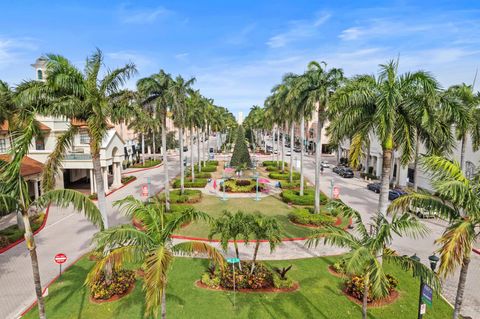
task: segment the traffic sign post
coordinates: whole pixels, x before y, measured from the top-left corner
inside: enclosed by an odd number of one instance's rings
[[[67,260],[67,256],[65,254],[61,253],[57,254],[56,254],[54,258],[55,263],[59,264],[59,277],[61,276],[62,270],[62,264],[66,262]]]
[[[148,184],[146,184],[142,186],[141,191],[141,196],[144,197],[148,197],[149,193],[148,186]]]
[[[334,187],[333,188],[333,197],[334,199],[338,199],[340,194],[340,188],[336,186]]]
[[[235,263],[238,263],[241,269],[240,263],[240,259],[238,258],[227,258],[227,262],[231,264],[232,264],[232,268],[233,286],[233,306],[235,309],[235,302],[236,290],[235,273]]]

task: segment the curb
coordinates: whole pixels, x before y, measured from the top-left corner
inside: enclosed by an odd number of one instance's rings
[[[476,248],[472,248],[472,251],[477,254],[480,255],[480,249]]]
[[[137,180],[137,178],[138,177],[134,176],[135,178],[131,180],[124,184],[120,187],[111,191],[104,196],[107,197],[114,193],[115,192],[121,189]],[[99,200],[97,199],[91,199],[91,201],[96,202]]]
[[[135,170],[122,173],[121,175],[127,175],[133,173],[141,172],[147,170],[149,170],[161,167],[163,165],[163,161],[162,163],[158,164],[155,166],[150,167],[146,168],[142,168]]]
[[[2,248],[0,248],[0,254],[1,254],[16,246],[25,240],[25,238],[23,235],[21,238],[14,242]],[[42,230],[45,226],[47,221],[50,205],[49,203],[45,211],[45,215],[42,223],[38,229],[34,232],[33,231],[33,236],[34,236]]]

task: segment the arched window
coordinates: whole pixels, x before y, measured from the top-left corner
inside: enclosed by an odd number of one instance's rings
[[[468,161],[466,161],[465,166],[465,174],[466,178],[471,179],[472,179],[475,173],[475,166],[472,162]]]
[[[43,74],[42,70],[38,69],[40,70],[37,70],[37,80],[43,80]]]

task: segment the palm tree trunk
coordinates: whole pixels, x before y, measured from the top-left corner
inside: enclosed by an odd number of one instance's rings
[[[179,154],[180,158],[180,192],[183,196],[184,192],[184,172],[183,153],[183,129],[180,125],[179,130],[179,146],[180,150]]]
[[[282,153],[281,157],[282,165],[282,173],[284,173],[285,167],[285,157],[284,159],[285,154],[284,150],[285,142],[285,126],[283,126],[282,142],[281,147]]]
[[[320,182],[321,148],[321,134],[323,127],[323,120],[321,119],[322,115],[322,111],[319,109],[318,113],[317,130],[316,142],[315,157],[315,193],[314,210],[316,214],[320,214]]]
[[[191,162],[190,160],[191,166],[191,178],[193,182],[195,179],[194,162],[193,157],[194,151],[193,142],[193,138],[194,132],[193,134],[193,129],[191,126],[190,131],[190,152]],[[197,142],[199,142],[198,140]]]
[[[292,119],[290,131],[291,129],[290,136],[290,163],[289,180],[291,184],[293,181],[293,163],[294,145],[294,140],[295,142],[294,135],[294,123]]]
[[[155,132],[156,131],[152,130],[152,157],[155,162],[156,156],[156,145],[155,136]]]
[[[468,255],[463,259],[463,263],[461,268],[459,280],[456,297],[455,302],[453,315],[452,319],[458,319],[460,315],[461,308],[463,300],[466,280],[469,265],[470,261],[470,256]]]
[[[366,160],[364,172],[368,174],[369,172],[370,158],[370,154],[371,148],[370,143],[371,142],[367,141],[367,149]]]
[[[168,166],[167,145],[167,141],[166,134],[167,136],[166,127],[166,111],[165,113],[162,120],[162,150],[163,154],[164,176],[165,207],[168,212],[170,209],[170,201],[169,190],[170,184],[169,186]]]
[[[142,141],[141,139],[142,147],[142,164],[145,165],[145,148],[144,133],[142,133]]]
[[[418,177],[417,179],[418,171],[418,167],[419,153],[420,141],[417,132],[416,137],[415,151],[414,160],[414,173],[413,178],[414,180],[413,182],[413,186],[415,193],[418,189]],[[399,168],[396,169],[399,170]]]
[[[368,279],[365,275],[364,282],[364,288],[362,304],[362,319],[367,319],[368,313],[367,315],[368,299],[368,294],[369,288],[368,290],[369,283]]]
[[[26,245],[30,255],[33,275],[38,307],[39,314],[39,318],[46,319],[45,307],[44,300],[42,294],[42,289],[40,275],[38,259],[36,251],[36,247],[30,223],[28,211],[24,210],[22,213],[23,223],[25,226],[25,232],[24,234]],[[23,195],[22,197],[23,192],[20,192],[21,196],[21,201],[24,202]]]
[[[381,189],[379,198],[378,209],[379,214],[385,215],[388,205],[389,181],[390,177],[391,163],[392,153],[392,149],[384,148],[383,151],[382,173],[381,178]]]
[[[202,149],[203,147],[202,154],[203,164],[204,168],[206,166],[206,162],[208,159],[209,158],[204,155],[208,154],[205,152],[208,152],[208,146],[206,151],[205,146],[205,142],[207,138],[208,136],[209,138],[209,130],[207,126],[207,130],[208,132],[205,131],[205,129],[203,129],[203,140]]]
[[[463,172],[465,162],[465,158],[466,144],[466,136],[465,134],[462,138],[461,143],[460,164],[460,167]]]
[[[166,319],[166,305],[167,307],[166,300],[166,291],[167,285],[166,280],[163,284],[162,294],[161,309],[161,317],[162,319]]]
[[[255,245],[253,257],[252,261],[251,274],[253,274],[255,266],[255,264],[259,248],[260,244],[260,242],[258,239]]]
[[[106,199],[105,188],[100,159],[100,153],[96,154],[92,154],[93,171],[94,171],[96,185],[97,193],[98,207],[103,219],[104,229],[108,229],[108,219],[106,207]]]
[[[197,156],[198,168],[198,172],[201,172],[202,162],[201,164],[200,147],[200,129],[198,128],[196,129],[197,141]]]
[[[300,123],[301,129],[301,145],[300,164],[300,194],[298,195],[303,196],[304,194],[304,185],[303,166],[304,149],[305,129],[305,121],[303,112],[302,111],[301,120],[301,125]]]

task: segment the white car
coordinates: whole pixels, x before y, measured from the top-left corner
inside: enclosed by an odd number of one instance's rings
[[[326,161],[322,161],[321,163],[321,167],[325,168],[329,168],[330,166],[330,164]]]
[[[285,155],[287,156],[291,156],[291,151],[289,150],[287,151],[286,151]]]

